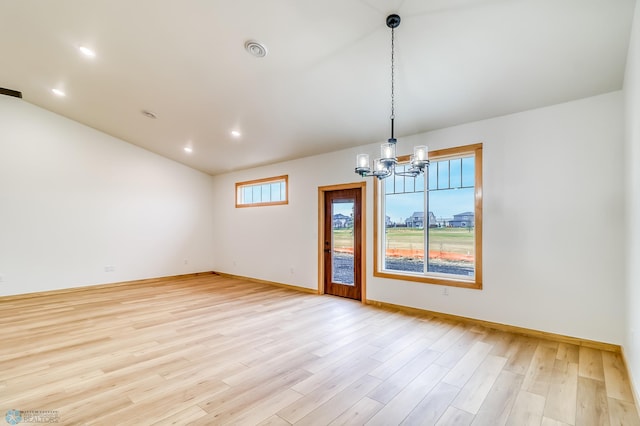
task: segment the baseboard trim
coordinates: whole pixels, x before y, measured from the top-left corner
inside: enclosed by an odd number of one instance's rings
[[[25,293],[13,295],[0,296],[0,302],[5,302],[17,300],[63,294],[86,291],[104,289],[123,286],[145,285],[153,283],[161,283],[178,279],[189,278],[206,275],[216,274],[212,271],[204,271],[206,272],[201,272],[160,277],[118,282],[67,288],[63,289],[49,290],[40,291],[40,292]]]
[[[246,281],[275,286],[288,289],[306,293],[314,294],[318,295],[318,291],[315,289],[287,284],[271,281],[254,278],[250,277],[237,275],[216,271],[213,272],[213,273],[223,277],[243,280]]]
[[[621,353],[621,346],[613,344],[584,339],[531,329],[476,319],[467,317],[410,307],[372,300],[367,300],[367,304],[380,308],[392,310],[396,310],[412,314],[429,315],[439,318],[461,322],[473,325],[478,325],[492,329],[533,337],[544,339],[602,350]]]

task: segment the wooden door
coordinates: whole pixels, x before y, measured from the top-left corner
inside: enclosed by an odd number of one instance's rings
[[[325,293],[337,296],[361,300],[362,295],[361,274],[362,228],[362,202],[360,189],[344,189],[325,192],[324,201],[325,216],[324,231],[324,283]]]

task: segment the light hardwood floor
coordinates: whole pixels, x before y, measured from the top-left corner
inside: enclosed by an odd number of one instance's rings
[[[7,410],[57,410],[62,424],[141,425],[154,424],[391,425],[400,424],[477,425],[640,425],[621,354],[503,332],[452,321],[376,308],[338,297],[314,295],[212,274],[155,282],[0,300],[0,407],[2,417]]]

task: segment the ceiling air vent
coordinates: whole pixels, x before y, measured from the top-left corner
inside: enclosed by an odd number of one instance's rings
[[[254,40],[246,41],[244,46],[246,51],[250,54],[256,57],[261,58],[267,56],[267,48],[262,44]]]
[[[0,87],[0,95],[4,95],[18,98],[22,98],[22,92],[4,88]]]

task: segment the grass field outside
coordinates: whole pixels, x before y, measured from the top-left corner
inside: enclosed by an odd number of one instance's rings
[[[431,228],[427,230],[412,228],[387,228],[385,243],[385,258],[389,261],[396,259],[402,259],[413,262],[423,263],[425,254],[424,245],[424,232],[429,231],[429,264],[457,264],[466,268],[473,267],[475,256],[475,247],[474,230],[467,228]],[[351,228],[334,229],[334,251],[342,253],[353,253],[353,237]]]
[[[473,256],[475,253],[474,234],[473,229],[461,228],[432,228],[428,230],[429,234],[429,252],[444,252]],[[424,253],[424,239],[423,234],[424,230],[413,228],[388,228],[386,235],[386,250],[389,251],[393,249],[415,251]],[[340,250],[340,249],[353,250],[353,237],[351,228],[334,229],[334,248]]]

